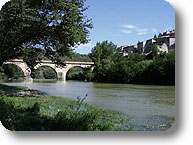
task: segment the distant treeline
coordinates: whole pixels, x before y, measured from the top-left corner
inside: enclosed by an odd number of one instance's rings
[[[129,58],[125,58],[120,52],[120,49],[115,45],[111,42],[105,41],[101,43],[97,43],[95,47],[94,47],[89,55],[84,55],[75,53],[71,58],[63,57],[64,60],[79,61],[86,61],[84,62],[92,61],[95,63],[93,72],[91,69],[72,68],[67,74],[67,79],[74,80],[83,80],[100,82],[119,83],[154,84],[175,85],[175,52],[169,53],[164,53],[159,51],[156,46],[153,50],[149,55],[145,55],[136,53],[131,54]],[[20,69],[13,65],[5,65],[0,68],[0,79],[17,79],[23,77],[23,73]],[[54,70],[48,67],[40,67],[35,73],[35,78],[48,79],[56,79],[57,76]]]
[[[73,61],[86,62],[91,62],[92,61],[90,57],[86,54],[73,53],[71,56],[72,57],[69,57],[65,56],[61,58],[63,61]]]
[[[115,45],[111,42],[105,41],[101,43],[97,43],[95,47],[93,48],[91,53],[89,55],[94,62],[95,64],[92,81],[96,81],[103,82],[121,83],[125,83],[148,84],[161,84],[174,85],[175,83],[175,52],[170,53],[166,54],[168,53],[159,52],[156,45],[152,52],[148,56],[136,53],[131,54],[129,58],[129,59],[123,57],[116,45]]]

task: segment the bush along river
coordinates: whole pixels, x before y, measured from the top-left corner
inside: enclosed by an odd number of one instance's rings
[[[2,83],[6,85],[17,86],[23,86],[51,95],[67,98],[71,100],[77,100],[77,97],[82,97],[87,96],[84,102],[99,108],[106,110],[111,110],[120,112],[123,114],[122,118],[131,118],[127,125],[135,130],[144,131],[149,131],[147,130],[156,131],[160,131],[169,129],[173,124],[175,120],[175,86],[144,85],[122,84],[98,83],[92,82],[70,81],[65,82],[53,80],[34,80],[33,83],[26,82],[22,82]]]

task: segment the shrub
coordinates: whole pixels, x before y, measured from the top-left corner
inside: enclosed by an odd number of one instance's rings
[[[53,114],[41,114],[40,109],[45,105],[40,105],[39,100],[33,103],[26,101],[30,104],[23,105],[22,102],[26,103],[24,98],[20,99],[17,96],[16,98],[12,97],[0,97],[0,119],[5,127],[10,130],[23,131],[97,131],[122,130],[120,127],[121,121],[120,123],[120,118],[115,118],[116,114],[110,113],[103,110],[97,109],[88,105],[83,103],[85,98],[78,97],[77,103],[71,103],[67,106],[63,110]],[[18,99],[19,103],[15,104]]]
[[[14,102],[9,100],[5,99],[5,97],[0,97],[0,119],[5,128],[12,130],[14,130],[14,125],[15,121],[14,120],[16,116],[16,113],[14,109]]]

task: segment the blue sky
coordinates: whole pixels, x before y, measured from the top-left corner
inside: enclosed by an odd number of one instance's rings
[[[172,6],[167,2],[163,0],[87,0],[86,5],[90,8],[84,13],[89,17],[87,18],[92,18],[94,29],[90,30],[90,34],[89,38],[91,41],[85,45],[81,45],[74,51],[82,54],[86,54],[90,53],[92,48],[94,47],[97,42],[101,42],[107,40],[111,41],[118,46],[125,45],[130,45],[135,44],[139,41],[148,40],[146,39],[152,38],[155,34],[159,34],[159,32],[163,32],[169,30],[175,29],[175,12]]]

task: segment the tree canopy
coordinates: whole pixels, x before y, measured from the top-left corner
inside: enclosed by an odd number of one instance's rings
[[[161,84],[174,85],[175,83],[175,52],[168,53],[163,53],[159,52],[157,46],[156,46],[148,56],[141,54],[137,53],[133,53],[128,57],[130,58],[125,58],[120,52],[119,48],[116,47],[112,42],[104,41],[101,43],[97,43],[95,47],[93,48],[91,53],[89,55],[91,58],[93,62],[95,62],[94,68],[93,75],[92,77],[94,81],[104,82],[121,83],[125,83],[148,84]]]
[[[98,42],[94,48],[92,49],[90,54],[89,55],[89,56],[95,64],[94,71],[95,78],[96,80],[100,80],[104,79],[105,80],[107,72],[108,71],[110,66],[112,62],[112,58],[116,51],[117,48],[118,47],[111,42],[105,41],[101,42],[103,43]]]
[[[36,62],[42,59],[47,58],[58,64],[61,64],[60,57],[66,55],[70,55],[71,51],[73,47],[82,43],[87,43],[89,31],[92,27],[91,19],[89,19],[84,15],[84,11],[88,9],[84,5],[85,0],[11,0],[5,4],[0,11],[0,64],[1,65],[6,61],[10,59],[16,59],[20,58],[24,60],[33,71]]]

